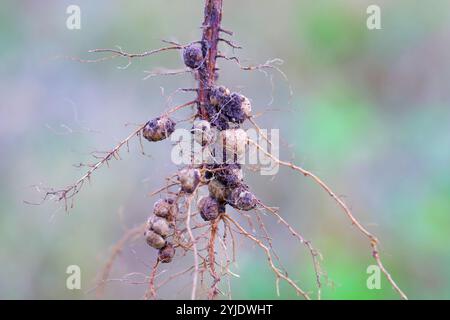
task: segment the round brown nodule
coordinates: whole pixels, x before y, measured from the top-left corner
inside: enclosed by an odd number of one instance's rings
[[[227,99],[229,99],[231,93],[229,89],[224,86],[216,86],[212,88],[211,89],[209,94],[210,102],[213,106],[220,106],[226,103]]]
[[[176,123],[170,118],[165,116],[161,116],[151,120],[146,124],[142,132],[145,139],[152,142],[160,141],[165,139],[171,135],[174,132]]]
[[[182,191],[183,191],[187,193],[192,193],[197,187],[200,181],[200,171],[197,169],[189,168],[185,168],[181,170],[180,170],[178,174],[178,179],[180,183]]]
[[[209,196],[204,196],[206,197],[201,198],[198,203],[198,208],[201,216],[203,220],[207,221],[211,221],[216,219],[219,215],[225,211],[225,205],[217,200]]]
[[[227,202],[232,206],[237,209],[240,210],[247,211],[251,210],[255,208],[257,204],[257,198],[249,191],[244,186],[240,186],[236,188],[231,192]]]
[[[220,202],[225,202],[225,201],[227,197],[227,188],[222,183],[215,179],[214,179],[209,182],[208,187],[209,192],[210,196],[216,199]]]
[[[156,249],[159,249],[164,247],[166,243],[166,242],[161,235],[158,234],[152,230],[147,230],[144,235],[146,239],[147,244],[152,247]]]
[[[195,44],[191,44],[187,46],[186,46],[183,51],[183,59],[186,66],[192,69],[196,69],[200,67],[202,64],[204,59],[201,47],[199,45]]]
[[[159,261],[162,263],[170,263],[175,255],[175,250],[174,246],[170,243],[167,243],[164,247],[159,250],[158,255]]]
[[[161,236],[161,237],[166,238],[170,233],[171,229],[169,223],[166,219],[154,215],[149,218],[148,223],[148,228],[152,230]]]
[[[173,199],[165,198],[167,199],[160,199],[154,203],[153,213],[157,216],[168,219],[168,220],[172,220],[178,211],[177,206],[174,202]]]

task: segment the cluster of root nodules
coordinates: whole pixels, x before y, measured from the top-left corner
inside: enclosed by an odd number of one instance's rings
[[[189,253],[194,255],[194,264],[188,269],[193,278],[191,296],[194,298],[203,294],[212,299],[220,294],[227,296],[229,292],[221,288],[222,277],[234,275],[230,269],[235,257],[235,245],[234,234],[238,233],[251,236],[228,214],[230,207],[241,213],[257,208],[260,202],[244,182],[243,171],[239,160],[244,156],[248,141],[246,132],[240,126],[251,114],[251,104],[248,98],[223,86],[214,86],[206,88],[207,103],[203,105],[206,115],[197,112],[190,128],[192,135],[192,142],[198,145],[211,156],[212,161],[188,165],[179,169],[177,173],[168,179],[168,186],[159,191],[160,198],[154,203],[153,210],[146,224],[144,234],[147,244],[158,251],[157,261],[150,279],[150,286],[146,297],[156,297],[157,284],[154,278],[159,264],[174,262],[178,256],[182,257]],[[142,136],[152,142],[168,138],[175,128],[175,121],[164,115],[151,120],[143,127]],[[201,46],[196,43],[184,47],[183,58],[185,65],[198,75],[204,66],[204,59]],[[208,274],[211,280],[206,289],[198,287],[201,283],[204,287]],[[279,273],[284,275],[283,271],[276,269]]]
[[[141,225],[127,231],[113,248],[112,253],[101,273],[96,290],[100,297],[106,284],[111,280],[109,276],[115,260],[128,242],[144,237],[147,244],[156,250],[155,259],[149,274],[141,283],[148,285],[144,298],[157,298],[159,289],[178,278],[189,275],[191,298],[207,297],[212,299],[220,295],[231,298],[230,277],[240,277],[234,270],[238,246],[238,240],[244,238],[250,241],[266,255],[268,267],[273,271],[276,291],[279,295],[279,282],[284,281],[300,296],[310,300],[312,293],[302,289],[298,282],[290,278],[272,244],[272,237],[268,232],[264,221],[266,216],[271,216],[287,230],[310,254],[315,273],[317,299],[321,296],[322,280],[327,278],[320,265],[321,256],[308,241],[289,224],[276,209],[268,206],[255,196],[244,180],[241,161],[245,154],[247,145],[252,143],[267,156],[279,164],[311,179],[333,199],[356,229],[367,238],[373,258],[390,283],[402,298],[406,297],[383,265],[378,251],[378,240],[355,217],[345,202],[316,175],[292,163],[280,160],[249,139],[242,126],[247,120],[261,133],[251,114],[252,109],[250,100],[239,92],[233,92],[225,86],[214,84],[218,77],[215,59],[212,64],[210,56],[213,50],[216,57],[235,61],[243,71],[273,69],[282,73],[274,64],[277,59],[255,66],[242,66],[237,57],[228,57],[212,49],[211,45],[202,40],[185,45],[166,41],[171,46],[135,54],[113,49],[98,49],[90,51],[97,53],[112,53],[110,57],[91,60],[73,59],[82,62],[95,62],[121,57],[127,58],[130,65],[132,59],[145,57],[168,50],[182,50],[183,62],[187,68],[181,71],[170,71],[166,73],[151,73],[151,75],[168,75],[192,73],[198,81],[199,88],[179,90],[198,93],[196,99],[167,110],[159,116],[143,124],[103,156],[95,156],[96,162],[84,165],[90,169],[73,184],[64,189],[47,191],[43,200],[52,198],[65,203],[66,210],[73,206],[73,198],[91,178],[94,172],[112,160],[120,158],[119,151],[128,146],[131,139],[138,137],[142,145],[142,137],[151,142],[156,142],[169,138],[179,123],[171,117],[176,111],[196,104],[196,110],[189,128],[192,134],[192,142],[202,147],[202,154],[208,156],[207,161],[194,161],[166,179],[166,185],[151,194],[159,197],[145,222]],[[161,265],[173,264],[185,257],[193,257],[188,267],[180,271],[161,270]],[[239,48],[228,40],[217,38],[222,42],[234,48]],[[129,278],[130,274],[121,279],[126,282],[139,283]],[[246,221],[246,228],[241,224],[241,220]],[[220,29],[221,33],[232,34],[227,31]],[[68,207],[68,200],[72,201]]]
[[[192,143],[201,146],[202,154],[208,154],[208,161],[193,163],[180,168],[176,173],[167,178],[166,185],[151,194],[158,196],[146,222],[139,227],[128,231],[114,248],[112,256],[103,270],[99,285],[102,290],[107,281],[114,260],[127,241],[143,233],[146,244],[155,249],[156,260],[145,282],[149,285],[144,298],[157,298],[159,288],[179,277],[189,275],[191,298],[214,298],[220,295],[231,298],[230,277],[238,277],[234,265],[237,253],[238,238],[245,237],[262,249],[268,260],[268,267],[274,272],[276,289],[281,279],[290,284],[299,295],[309,299],[309,295],[290,279],[272,245],[272,240],[265,227],[263,215],[271,214],[280,222],[307,248],[312,256],[319,290],[321,273],[318,260],[318,253],[278,213],[276,209],[265,206],[254,194],[244,180],[243,169],[241,164],[249,142],[246,131],[240,126],[251,117],[252,106],[249,99],[239,92],[233,92],[225,86],[219,85],[202,86],[202,75],[205,71],[206,65],[204,54],[205,45],[195,42],[185,46],[181,46],[183,62],[199,82],[199,88],[191,90],[198,93],[197,99],[169,110],[141,126],[136,134],[151,142],[156,142],[169,138],[179,124],[172,118],[172,114],[184,107],[197,104],[197,110],[188,129],[191,133]],[[161,272],[162,264],[176,264],[177,260],[193,256],[188,268],[178,272]],[[241,220],[247,221],[248,226],[244,227],[240,224]],[[163,273],[169,275],[162,278]]]

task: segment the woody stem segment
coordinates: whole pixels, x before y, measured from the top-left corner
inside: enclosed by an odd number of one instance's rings
[[[221,29],[222,9],[223,0],[205,0],[204,15],[204,21],[202,27],[203,31],[202,38],[202,46],[203,56],[205,57],[203,65],[198,70],[199,85],[198,92],[198,104],[199,102],[198,114],[201,119],[208,120],[209,116],[207,111],[208,99],[208,90],[214,85],[216,68],[216,59],[218,52],[218,48],[219,34]]]

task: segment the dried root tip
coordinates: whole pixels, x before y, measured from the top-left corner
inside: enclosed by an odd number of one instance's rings
[[[160,235],[161,237],[165,238],[170,234],[171,230],[169,223],[166,219],[159,217],[155,215],[152,215],[148,220],[148,228]]]
[[[248,137],[246,131],[242,129],[238,128],[239,129],[229,129],[221,131],[218,143],[219,150],[227,157],[223,160],[228,163],[233,162],[240,159],[245,155],[246,147],[248,141]]]
[[[183,191],[187,193],[192,193],[197,187],[200,181],[200,173],[198,169],[189,168],[185,168],[181,170],[180,170],[178,174],[178,179],[181,185],[182,192]]]
[[[173,200],[173,199],[168,198],[166,199],[160,199],[154,203],[153,213],[157,216],[170,220],[174,219],[173,218],[177,213],[178,209],[176,204]]]
[[[151,120],[147,123],[143,130],[142,134],[147,140],[152,142],[164,140],[172,134],[175,129],[176,122],[166,116],[162,116]]]
[[[239,210],[247,211],[251,210],[255,208],[257,204],[257,199],[251,192],[247,190],[247,188],[243,186],[239,186],[230,193],[230,195],[228,199],[228,203],[235,208]]]
[[[215,129],[211,127],[211,123],[205,120],[199,120],[195,121],[193,126],[192,133],[196,142],[203,146],[209,145],[215,142],[217,135],[216,131]]]
[[[231,94],[230,90],[224,86],[217,86],[212,88],[211,88],[209,96],[210,100],[210,102],[213,106],[217,106],[222,105],[230,98],[230,94]]]
[[[225,202],[227,198],[227,189],[222,183],[215,179],[209,182],[208,187],[209,193],[211,197],[219,201],[220,202]]]
[[[198,207],[201,217],[206,221],[211,221],[216,219],[220,214],[225,212],[225,205],[217,200],[209,196],[208,196],[201,198],[198,203]]]
[[[196,69],[200,67],[202,64],[204,59],[203,55],[202,50],[199,44],[191,44],[187,46],[186,46],[183,51],[183,59],[186,66],[192,69]]]
[[[175,254],[175,249],[172,244],[168,242],[164,247],[159,250],[158,257],[160,262],[163,263],[170,263],[172,260]]]
[[[162,237],[158,234],[152,230],[146,230],[144,235],[146,239],[147,244],[152,247],[156,249],[160,249],[164,247],[166,243],[166,242],[163,237]]]

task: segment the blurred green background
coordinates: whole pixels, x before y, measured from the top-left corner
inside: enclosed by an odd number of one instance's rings
[[[282,77],[274,73],[274,88],[264,73],[240,71],[234,64],[221,61],[221,83],[240,90],[252,99],[254,112],[264,112],[258,120],[264,128],[279,128],[284,143],[283,158],[290,159],[321,176],[349,203],[356,216],[380,238],[383,261],[408,297],[419,299],[450,299],[450,89],[450,2],[443,0],[361,1],[225,0],[223,26],[235,32],[234,40],[245,48],[235,52],[246,63],[260,63],[273,58],[281,58],[286,62],[282,67],[291,83],[295,95],[290,99],[289,89]],[[89,292],[112,244],[119,239],[124,230],[146,219],[154,200],[147,195],[162,185],[164,177],[177,169],[170,161],[170,142],[146,145],[147,156],[142,156],[136,144],[109,168],[103,168],[77,197],[74,209],[68,214],[56,203],[48,202],[38,206],[27,205],[23,201],[39,201],[41,196],[34,186],[66,186],[83,172],[71,165],[88,160],[91,150],[108,150],[133,129],[125,123],[140,123],[166,109],[168,95],[179,87],[193,87],[195,82],[190,76],[160,77],[143,81],[144,71],[162,67],[173,69],[182,68],[179,53],[171,52],[135,61],[125,70],[119,69],[128,62],[120,59],[100,63],[84,64],[52,57],[61,55],[97,58],[87,53],[88,49],[120,46],[127,51],[137,52],[160,47],[162,38],[185,43],[199,38],[204,1],[171,0],[133,1],[2,1],[0,16],[0,262],[0,298],[51,298],[88,299],[96,297]],[[329,197],[308,179],[282,168],[276,177],[263,177],[248,171],[246,176],[255,193],[271,205],[280,207],[283,216],[320,250],[324,258],[322,263],[331,283],[323,289],[323,297],[329,299],[393,299],[398,297],[383,277],[381,290],[368,290],[366,268],[373,263],[367,241],[355,230]],[[277,298],[274,278],[258,248],[241,239],[237,265],[232,269],[242,277],[232,280],[233,298]],[[308,291],[316,289],[309,254],[275,220],[268,217],[266,222],[280,256],[293,278]],[[111,276],[116,279],[132,272],[148,274],[155,252],[139,241],[126,247]],[[147,286],[111,281],[106,290],[106,298],[140,299]],[[82,272],[82,290],[66,290],[66,267],[73,264],[80,265]],[[382,30],[369,31],[366,27],[366,7],[378,3],[382,14]],[[187,298],[189,290],[178,290],[190,282],[189,276],[161,290],[162,298]],[[81,30],[66,29],[66,9],[71,3],[81,6]],[[282,283],[280,299],[296,298],[294,291]],[[176,94],[171,105],[191,99],[191,94]],[[176,261],[166,272],[178,269]]]

